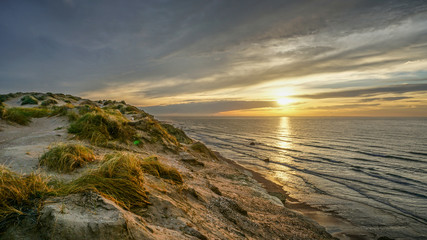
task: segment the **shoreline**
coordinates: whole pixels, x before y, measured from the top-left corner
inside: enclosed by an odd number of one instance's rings
[[[251,172],[253,178],[263,186],[269,194],[278,198],[281,200],[285,207],[299,213],[323,227],[324,227],[326,231],[334,237],[339,239],[352,240],[362,240],[375,239],[379,237],[372,233],[362,230],[347,220],[337,215],[337,213],[323,210],[320,208],[312,206],[295,198],[290,197],[288,192],[284,190],[282,186],[266,178],[260,173],[242,166],[236,162],[223,156],[218,151],[214,151],[217,157],[240,170]]]

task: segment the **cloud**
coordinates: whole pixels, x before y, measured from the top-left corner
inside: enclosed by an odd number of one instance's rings
[[[277,0],[265,1],[209,1],[187,0],[180,1],[130,0],[125,3],[112,0],[98,1],[66,0],[16,1],[0,1],[0,53],[0,78],[1,92],[20,91],[41,91],[62,92],[96,96],[100,98],[114,97],[127,98],[137,105],[162,104],[168,102],[203,101],[208,99],[259,99],[260,85],[271,84],[263,89],[263,100],[269,100],[279,97],[268,93],[277,89],[279,85],[311,90],[328,85],[341,89],[351,86],[364,87],[384,87],[398,83],[415,83],[423,73],[414,74],[425,69],[427,52],[427,4],[423,1],[371,0],[286,1]],[[194,107],[193,111],[210,112],[194,103],[182,108]],[[237,109],[245,104],[223,103],[222,107]],[[354,77],[333,83],[331,79],[342,75]],[[404,72],[413,73],[399,79],[395,77]],[[203,103],[207,107],[218,110],[220,106]],[[405,63],[416,66],[408,71],[405,67]],[[226,98],[221,93],[230,94]]]
[[[250,109],[255,108],[274,107],[278,107],[277,102],[273,101],[212,101],[210,102],[197,102],[193,103],[177,104],[162,106],[144,107],[143,109],[148,112],[152,114],[159,115],[166,115],[164,114],[174,115],[178,114],[183,115],[206,115],[213,114],[221,112],[237,110]]]
[[[381,101],[396,101],[406,99],[410,99],[413,97],[407,97],[403,96],[401,97],[392,97],[376,98],[368,98],[360,99],[360,102],[364,102]]]
[[[420,92],[427,91],[427,84],[404,84],[400,85],[395,85],[380,87],[368,88],[349,90],[327,92],[312,94],[296,95],[292,97],[300,98],[317,99],[336,98],[345,98],[352,97],[369,96],[381,94],[386,94],[390,93],[394,94],[398,94],[410,92]]]

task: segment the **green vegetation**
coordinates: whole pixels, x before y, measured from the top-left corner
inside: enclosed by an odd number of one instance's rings
[[[217,156],[209,149],[202,143],[201,142],[197,142],[191,145],[191,149],[192,149],[205,155],[211,157],[215,159],[217,159]]]
[[[52,148],[47,152],[43,154],[39,161],[40,165],[47,166],[48,169],[63,173],[71,172],[77,168],[85,166],[86,164],[95,160],[95,157],[92,150],[82,145],[78,144],[65,144],[61,143]]]
[[[132,155],[119,153],[115,153],[106,156],[104,161],[99,168],[91,171],[79,178],[66,185],[62,190],[64,193],[72,193],[83,192],[89,190],[93,190],[114,201],[121,206],[127,209],[142,207],[146,207],[149,204],[147,194],[144,185],[143,171],[140,165],[140,161]]]
[[[19,96],[18,93],[10,93],[8,94],[4,94],[0,95],[0,102],[4,102],[12,98],[14,98]]]
[[[21,105],[34,104],[38,104],[38,100],[33,96],[31,95],[27,95],[21,98]]]
[[[78,111],[80,115],[84,115],[84,114],[93,112],[97,113],[101,113],[102,111],[102,109],[97,106],[89,105],[81,105],[78,107]]]
[[[176,183],[181,184],[183,183],[183,179],[181,174],[174,168],[166,166],[162,164],[158,161],[157,157],[150,157],[143,160],[142,159],[141,166],[143,170],[143,171],[151,175],[159,177],[165,179],[171,180]]]
[[[189,144],[193,143],[193,140],[186,135],[185,132],[180,129],[176,128],[173,126],[169,124],[163,123],[161,123],[161,125],[169,134],[173,136],[181,143]]]
[[[66,104],[62,106],[52,106],[52,111],[51,116],[67,116],[69,121],[72,122],[77,120],[80,116],[76,112],[71,110],[72,109],[74,109],[74,105],[70,104]]]
[[[8,108],[10,109],[5,109],[5,110],[2,117],[3,119],[8,121],[17,123],[21,125],[27,125],[31,122],[31,118],[38,118],[45,117],[50,115],[50,111],[48,109],[38,108]]]
[[[152,118],[146,118],[146,119],[138,121],[139,122],[131,122],[128,124],[133,126],[137,129],[146,132],[150,137],[150,139],[145,139],[147,140],[151,143],[153,143],[162,142],[164,146],[179,146],[179,143],[176,138],[168,133],[159,123],[159,122]]]
[[[71,133],[75,134],[79,137],[83,139],[88,139],[92,143],[98,145],[106,144],[109,140],[118,140],[124,142],[131,140],[133,141],[136,134],[135,130],[129,126],[125,124],[127,120],[121,116],[116,116],[110,115],[103,113],[87,113],[81,117],[71,124],[68,130],[70,134]]]
[[[39,207],[45,197],[53,194],[54,190],[48,185],[47,179],[37,174],[32,174],[24,176],[11,171],[4,166],[0,164],[0,233],[8,223],[15,221],[17,215],[21,215],[33,211]]]
[[[44,100],[41,104],[41,106],[48,106],[58,104],[58,103],[55,99],[49,98],[51,99]]]
[[[5,112],[6,111],[5,108],[4,104],[1,102],[0,103],[0,119],[2,119]]]
[[[98,107],[98,105],[94,102],[90,100],[86,99],[87,100],[84,100],[79,104],[83,106],[84,105],[88,105],[96,107]]]

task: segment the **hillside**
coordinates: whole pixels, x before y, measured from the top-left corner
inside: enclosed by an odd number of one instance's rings
[[[0,96],[0,239],[333,239],[324,229],[309,219],[284,207],[285,196],[278,194],[270,195],[251,173],[208,149],[204,144],[191,139],[182,131],[168,124],[157,121],[153,116],[129,104],[109,100],[93,101],[69,95],[48,93],[15,93]]]

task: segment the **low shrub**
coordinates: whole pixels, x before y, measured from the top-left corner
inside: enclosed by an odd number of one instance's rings
[[[34,104],[38,104],[38,100],[33,96],[31,95],[27,95],[21,98],[21,105]]]
[[[39,164],[46,167],[51,170],[54,170],[58,172],[65,173],[71,172],[77,168],[85,166],[86,164],[95,160],[95,157],[92,150],[82,145],[78,144],[66,144],[60,143],[52,148],[41,156],[39,160]]]

